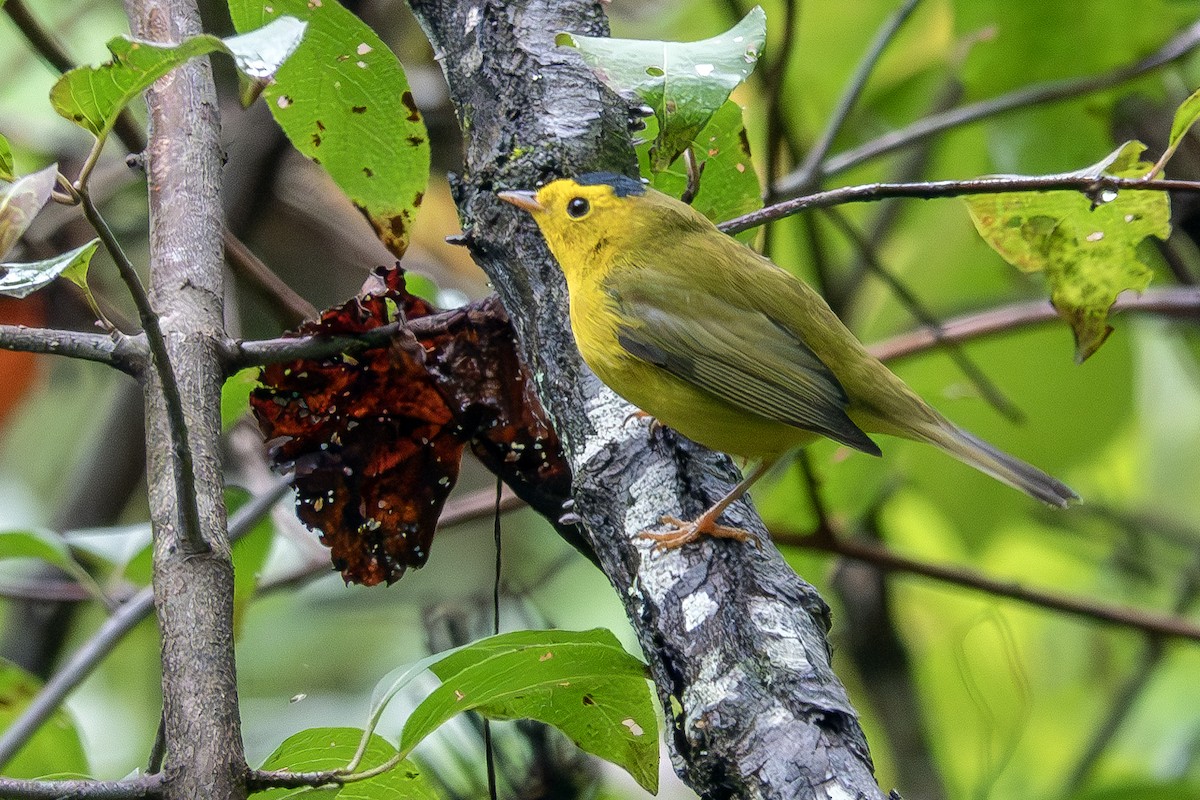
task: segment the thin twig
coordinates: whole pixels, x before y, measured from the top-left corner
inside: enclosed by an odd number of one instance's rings
[[[154,610],[153,587],[145,587],[117,609],[79,649],[75,651],[46,683],[17,719],[0,736],[0,770],[22,748],[74,688],[78,686],[130,631]],[[253,526],[289,489],[291,480],[280,480],[267,491],[254,497],[235,513],[229,523],[229,538],[232,543],[250,531]]]
[[[1039,607],[1105,623],[1134,629],[1145,633],[1186,639],[1200,643],[1200,627],[1184,618],[1061,595],[1046,591],[1024,587],[1017,582],[995,579],[968,568],[930,563],[898,554],[884,547],[853,539],[802,534],[776,528],[771,531],[772,539],[779,544],[826,552],[871,564],[884,571],[906,573],[930,578],[941,582],[1012,599]]]
[[[16,800],[77,800],[134,800],[138,798],[154,798],[162,796],[165,780],[163,774],[146,775],[115,781],[69,780],[23,780],[0,777],[0,797]]]
[[[799,17],[800,0],[787,0],[784,7],[783,35],[781,49],[773,58],[763,77],[764,93],[768,101],[767,118],[766,150],[765,155],[766,194],[768,202],[772,201],[771,189],[777,176],[780,147],[783,141],[785,125],[782,112],[782,90],[787,70],[799,33],[796,29],[796,22]]]
[[[1200,46],[1200,21],[1185,29],[1166,43],[1156,52],[1132,65],[1118,68],[1102,75],[1053,81],[1029,86],[1005,95],[926,117],[906,127],[830,157],[821,167],[819,174],[826,177],[842,172],[867,161],[947,130],[1020,109],[1051,102],[1079,97],[1126,82],[1171,63],[1187,55]],[[799,170],[779,181],[775,189],[777,195],[786,196],[805,189]]]
[[[29,327],[18,325],[0,325],[0,349],[14,351],[59,355],[106,364],[130,375],[138,376],[149,355],[144,336],[128,336],[118,333],[114,335],[75,331]]]
[[[1012,304],[944,321],[942,327],[942,341],[961,342],[1058,320],[1059,316],[1049,302],[1043,300]],[[1111,308],[1112,312],[1135,311],[1173,317],[1200,320],[1200,289],[1190,287],[1150,290],[1141,295],[1120,296]],[[868,348],[872,354],[884,361],[894,360],[917,354],[937,346],[939,340],[927,329],[923,328],[874,344]]]
[[[733,234],[809,209],[824,208],[854,202],[876,202],[890,198],[936,199],[981,194],[998,194],[1012,192],[1078,191],[1092,196],[1109,191],[1176,191],[1193,193],[1200,192],[1200,181],[1174,180],[1147,180],[1107,176],[1067,175],[990,177],[959,180],[895,183],[882,182],[836,188],[784,201],[724,222],[718,226],[724,233]]]
[[[959,344],[946,339],[941,323],[929,308],[910,290],[908,286],[880,262],[871,244],[859,230],[837,209],[825,209],[826,216],[850,241],[858,251],[868,271],[875,275],[886,284],[905,307],[933,336],[943,350],[959,368],[980,394],[997,412],[1012,422],[1021,423],[1024,419],[1023,413],[966,353]]]
[[[857,67],[832,114],[821,136],[806,155],[803,164],[787,178],[790,191],[803,191],[813,188],[825,174],[822,164],[833,142],[862,93],[874,69],[883,53],[922,0],[907,0],[881,26]],[[774,175],[768,172],[769,180],[774,181]]]
[[[174,482],[181,527],[180,538],[184,552],[193,555],[209,552],[211,548],[203,536],[199,513],[193,459],[181,394],[157,315],[135,268],[91,198],[86,186],[77,186],[85,216],[96,231],[116,264],[119,272],[136,305],[165,401],[174,452]]]
[[[293,772],[285,770],[265,770],[251,769],[247,775],[246,782],[247,788],[251,793],[273,788],[288,788],[317,787],[329,785],[339,785],[343,774],[340,770],[331,770],[315,772]]]
[[[319,312],[311,303],[297,293],[248,248],[226,225],[222,231],[223,242],[226,259],[237,274],[252,284],[263,294],[271,300],[285,325],[292,327],[306,320],[316,318]]]

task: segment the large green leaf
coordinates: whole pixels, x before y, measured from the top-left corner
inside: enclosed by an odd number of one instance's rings
[[[64,775],[83,776],[89,772],[89,766],[77,731],[69,715],[61,709],[54,712],[10,762],[4,766],[5,777],[31,779],[51,775]],[[0,660],[0,730],[6,730],[24,711],[41,687],[39,680],[10,662]]]
[[[60,115],[80,125],[98,138],[106,136],[122,109],[156,80],[189,59],[215,52],[223,52],[232,56],[239,69],[253,78],[265,79],[270,77],[298,45],[305,32],[305,24],[293,17],[283,17],[253,32],[223,40],[208,34],[191,37],[176,45],[164,45],[122,37],[113,38],[107,45],[114,60],[99,67],[84,66],[68,71],[56,83],[50,93],[51,104]]]
[[[727,100],[731,91],[751,73],[764,47],[766,35],[766,14],[757,5],[733,28],[718,36],[690,43],[586,37],[567,33],[558,35],[557,43],[578,48],[583,59],[610,88],[619,93],[636,95],[653,109],[660,127],[649,159],[652,171],[663,171],[691,144],[711,117]]]
[[[364,212],[387,247],[401,257],[410,239],[410,231],[426,189],[430,166],[429,138],[400,62],[371,28],[335,1],[281,0],[266,4],[249,0],[231,0],[230,9],[235,26],[240,30],[254,27],[280,14],[292,14],[309,22],[306,39],[263,92],[270,110],[294,146],[324,168],[345,194]]]
[[[50,198],[57,181],[57,164],[11,182],[0,180],[0,259],[4,256],[25,232],[37,214]]]
[[[1076,191],[1050,191],[968,196],[964,198],[978,232],[1004,259],[1025,272],[1044,271],[1050,283],[1052,301],[1061,316],[1071,324],[1076,340],[1076,359],[1081,362],[1095,352],[1112,330],[1107,323],[1107,311],[1121,292],[1128,289],[1140,291],[1148,286],[1152,273],[1139,246],[1149,236],[1165,239],[1170,234],[1168,197],[1164,192],[1130,191],[1093,200]],[[1145,146],[1139,142],[1127,142],[1098,164],[1070,175],[1136,177],[1145,176],[1153,166],[1138,159]]]
[[[647,791],[657,790],[659,748],[653,702],[642,662],[625,652],[610,631],[597,629],[589,631],[520,631],[495,636],[454,651],[429,668],[443,682],[412,713],[404,726],[401,741],[405,754],[449,718],[472,709],[492,719],[530,718],[558,727],[582,749],[625,768]]]
[[[310,728],[286,739],[262,765],[263,770],[288,770],[301,772],[333,770],[346,766],[354,756],[364,735],[360,728]],[[313,790],[305,788],[293,789],[274,789],[254,794],[255,800],[281,800],[294,797],[315,798],[339,798],[345,800],[436,800],[439,796],[415,764],[405,759],[393,769],[369,779],[350,783],[340,788],[335,787]],[[397,749],[380,736],[372,734],[359,767],[360,771],[384,764],[397,755]]]
[[[761,186],[752,162],[740,105],[729,99],[713,116],[695,139],[693,148],[698,166],[702,169],[699,190],[690,204],[716,224],[758,209],[762,206]],[[647,139],[636,148],[641,172],[654,188],[679,198],[688,186],[686,163],[679,158],[667,169],[657,172],[650,170],[652,142],[651,138],[657,131],[657,121],[648,120]],[[753,241],[759,231],[752,229],[736,235],[743,242]]]
[[[94,239],[86,244],[67,252],[41,261],[21,263],[0,263],[0,294],[15,297],[22,298],[42,288],[61,276],[72,281],[90,295],[86,279],[87,272],[90,262],[100,243],[100,239]]]

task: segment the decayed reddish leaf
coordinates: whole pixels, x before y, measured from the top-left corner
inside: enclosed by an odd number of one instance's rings
[[[299,361],[267,367],[251,402],[277,465],[295,464],[299,518],[320,531],[345,579],[369,585],[397,580],[409,566],[420,567],[427,559],[438,515],[457,476],[462,450],[466,443],[524,499],[555,519],[569,495],[570,477],[559,443],[529,385],[528,374],[516,354],[511,325],[494,299],[436,316],[426,302],[407,295],[400,270],[379,270],[363,296],[324,313],[319,322],[304,324],[297,335],[357,334],[394,321],[398,307],[409,321],[425,317],[416,338],[399,337],[389,346],[322,360]]]

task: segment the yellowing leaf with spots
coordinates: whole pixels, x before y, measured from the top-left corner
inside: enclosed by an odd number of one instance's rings
[[[321,166],[370,221],[383,243],[399,258],[404,252],[427,185],[430,163],[428,136],[400,62],[370,27],[333,0],[231,0],[231,16],[238,31],[256,28],[281,15],[291,15],[309,23],[303,42],[265,88],[262,97],[295,148]]]
[[[1026,272],[1044,271],[1050,283],[1052,301],[1059,314],[1072,326],[1076,342],[1076,360],[1081,363],[1099,348],[1112,330],[1107,321],[1108,310],[1122,290],[1143,291],[1150,283],[1151,273],[1142,244],[1149,236],[1164,239],[1170,234],[1168,197],[1164,192],[1127,190],[1114,195],[1091,198],[1075,191],[1019,192],[964,197],[977,231],[1006,261]],[[1138,159],[1145,146],[1138,142],[1127,142],[1102,162],[1072,175],[1109,175],[1134,179],[1146,175],[1153,166]]]

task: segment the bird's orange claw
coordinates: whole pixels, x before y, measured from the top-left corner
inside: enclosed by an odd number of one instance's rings
[[[674,527],[669,531],[643,531],[638,534],[639,538],[649,539],[656,542],[653,550],[660,551],[675,549],[698,540],[706,536],[717,538],[732,539],[743,542],[750,541],[757,545],[757,537],[745,530],[719,524],[703,517],[691,522],[667,515],[659,520],[664,524]]]

